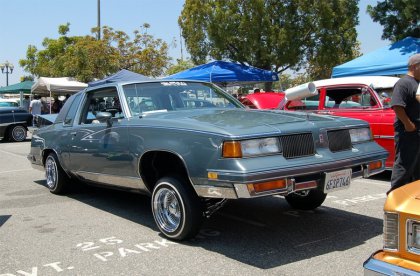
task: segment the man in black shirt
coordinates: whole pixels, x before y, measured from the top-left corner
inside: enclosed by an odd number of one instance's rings
[[[418,89],[420,77],[420,54],[415,54],[409,58],[408,65],[408,73],[395,84],[391,101],[391,105],[396,115],[396,119],[394,124],[395,134],[395,160],[391,178],[391,188],[389,192],[399,187],[416,180],[420,179],[420,103],[416,98],[416,93]]]

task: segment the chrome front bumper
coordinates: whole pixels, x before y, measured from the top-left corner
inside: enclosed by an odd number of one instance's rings
[[[250,198],[274,195],[286,195],[294,192],[318,188],[322,183],[323,179],[321,172],[330,172],[348,168],[352,168],[352,179],[363,177],[366,178],[370,176],[385,171],[385,159],[381,158],[376,161],[382,161],[382,168],[370,171],[366,163],[349,167],[345,166],[341,167],[336,164],[328,168],[326,167],[320,168],[316,166],[303,168],[288,171],[287,169],[283,170],[271,171],[265,172],[237,174],[232,172],[209,170],[218,174],[219,178],[216,180],[208,180],[206,184],[202,185],[193,185],[197,194],[202,197],[235,199],[238,198]],[[250,184],[280,179],[287,179],[287,186],[282,189],[274,190],[258,193],[254,193],[248,190],[247,184]]]
[[[406,276],[419,276],[420,272],[418,271],[411,270],[395,265],[382,261],[373,258],[375,252],[369,259],[365,261],[363,265],[364,269],[364,276],[368,276],[388,275],[393,276],[397,275]]]

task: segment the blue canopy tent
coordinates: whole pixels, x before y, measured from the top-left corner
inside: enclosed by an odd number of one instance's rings
[[[333,68],[332,78],[352,76],[373,76],[398,75],[407,73],[407,63],[410,56],[417,53],[420,53],[420,38],[406,37],[406,38],[390,45],[383,47],[343,64]]]
[[[116,82],[123,81],[144,81],[151,80],[151,79],[141,74],[136,73],[125,69],[122,69],[116,73],[105,78],[97,81],[89,82],[88,85],[89,87],[102,85],[103,84]]]
[[[243,65],[236,63],[221,61],[215,61],[198,66],[166,77],[165,80],[177,79],[196,80],[218,83],[224,83],[235,84],[243,82],[271,82],[279,80],[277,73],[270,71],[248,66]]]

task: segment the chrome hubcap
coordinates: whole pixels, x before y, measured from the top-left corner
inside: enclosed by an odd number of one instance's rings
[[[55,187],[56,186],[57,176],[57,166],[55,161],[53,157],[49,156],[46,161],[45,168],[46,174],[46,178],[47,186],[51,189]]]
[[[26,130],[22,127],[15,127],[12,132],[13,139],[17,141],[23,141],[26,137]]]
[[[167,188],[161,188],[156,194],[154,200],[153,207],[156,220],[158,224],[164,231],[169,232],[173,232],[177,230],[180,224],[182,217],[180,206],[179,202],[174,191]]]

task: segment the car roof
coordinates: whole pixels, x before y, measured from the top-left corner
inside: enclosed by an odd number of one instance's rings
[[[82,93],[87,90],[89,91],[93,90],[97,90],[99,88],[114,87],[120,85],[138,84],[151,83],[172,82],[179,82],[200,83],[206,83],[210,84],[217,85],[217,84],[204,81],[195,80],[179,79],[173,79],[169,80],[165,79],[152,79],[148,80],[134,80],[122,81],[110,82],[95,86],[89,86],[85,88],[78,92],[78,93]]]
[[[16,103],[19,102],[15,99],[8,99],[0,98],[0,102],[12,102]]]
[[[368,86],[372,86],[374,88],[392,88],[399,79],[398,77],[375,76],[357,76],[353,77],[336,78],[314,81],[315,86],[318,87],[334,85],[355,84],[363,84]]]

